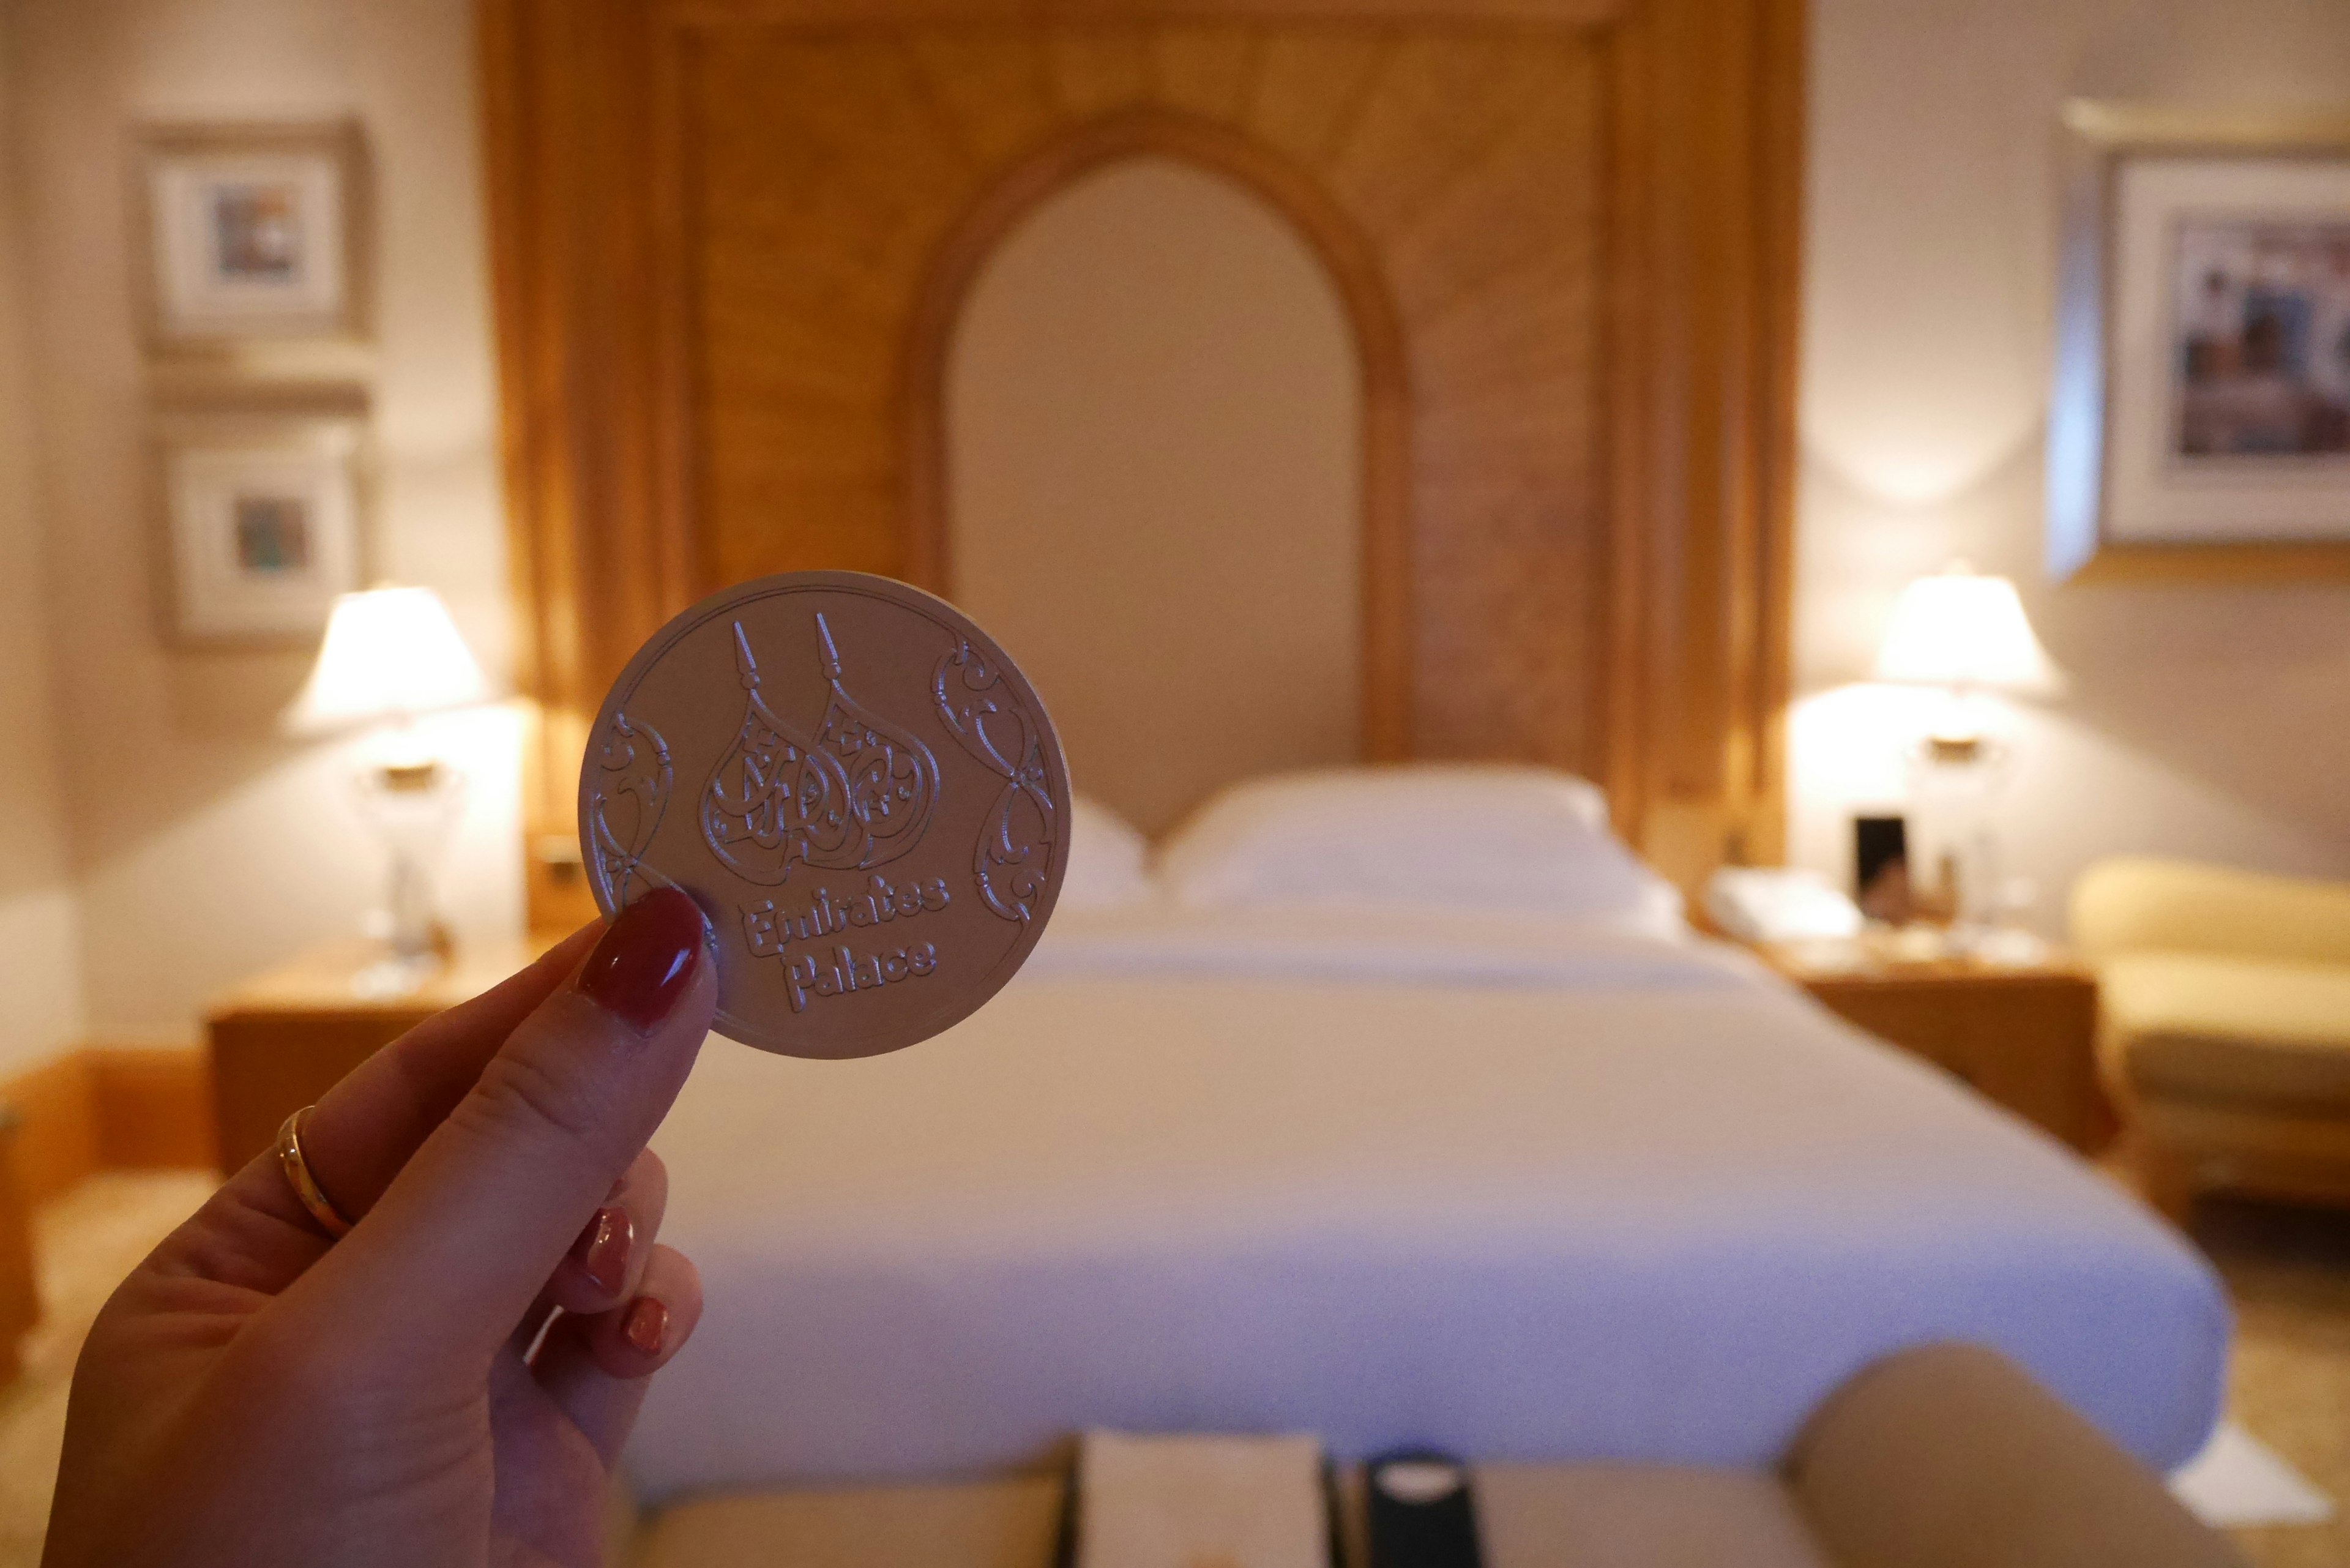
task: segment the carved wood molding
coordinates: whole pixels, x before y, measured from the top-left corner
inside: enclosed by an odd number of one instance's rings
[[[1128,158],[1151,154],[1177,158],[1216,171],[1248,187],[1293,223],[1326,268],[1346,310],[1360,364],[1363,430],[1364,737],[1373,758],[1409,756],[1409,674],[1410,664],[1409,377],[1403,330],[1373,247],[1342,209],[1313,178],[1260,143],[1227,126],[1184,111],[1151,108],[1126,110],[1080,124],[1039,148],[995,181],[941,244],[920,289],[908,336],[902,418],[907,435],[906,506],[913,580],[942,591],[949,579],[948,471],[944,389],[953,331],[973,281],[1003,239],[1041,203],[1083,174]]]
[[[1128,24],[1141,22],[1335,23],[1350,26],[1516,25],[1556,28],[1602,26],[1617,20],[1636,0],[657,0],[662,19],[690,26],[781,25],[827,26],[962,24]]]
[[[886,0],[841,11],[826,0],[484,0],[484,77],[516,583],[528,653],[519,678],[546,712],[533,826],[563,836],[577,721],[641,636],[718,578],[797,565],[851,565],[938,581],[943,566],[937,384],[955,303],[994,238],[1055,185],[1113,156],[1159,151],[1208,164],[1253,188],[1300,228],[1336,280],[1365,349],[1368,743],[1377,754],[1533,755],[1602,777],[1626,832],[1685,880],[1726,855],[1777,855],[1787,641],[1802,0],[1511,0],[1432,11],[1401,3]],[[785,536],[737,532],[759,508],[789,518]],[[1426,213],[1488,202],[1448,228]]]
[[[817,565],[921,575],[939,545],[935,376],[958,296],[936,289],[941,267],[974,266],[1003,224],[1094,159],[1162,150],[1221,169],[1254,189],[1322,254],[1361,335],[1369,405],[1367,707],[1374,754],[1527,757],[1588,773],[1601,767],[1606,599],[1595,578],[1607,552],[1601,443],[1603,57],[1584,31],[1150,26],[771,30],[707,51],[694,66],[698,381],[701,526],[723,577]],[[916,357],[896,399],[887,387],[910,343]]]

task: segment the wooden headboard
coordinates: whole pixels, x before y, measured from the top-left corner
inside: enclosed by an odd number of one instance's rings
[[[669,615],[726,581],[785,569],[847,566],[944,586],[942,372],[955,313],[991,248],[1037,203],[1079,174],[1139,153],[1185,158],[1243,183],[1290,219],[1330,271],[1357,340],[1363,379],[1364,734],[1372,755],[1539,759],[1604,782],[1626,836],[1684,882],[1724,860],[1777,858],[1786,675],[1803,15],[1800,0],[484,0],[484,62],[522,685],[540,705],[531,767],[532,913],[537,924],[580,919],[582,890],[564,858],[583,728],[621,663]]]

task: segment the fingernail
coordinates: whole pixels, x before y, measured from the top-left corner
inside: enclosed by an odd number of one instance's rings
[[[633,1222],[625,1210],[615,1207],[599,1208],[573,1246],[572,1254],[585,1273],[607,1293],[618,1293],[626,1284],[626,1270],[633,1241]]]
[[[582,971],[579,989],[593,1001],[642,1030],[650,1030],[664,1019],[688,988],[703,948],[705,929],[701,913],[690,897],[674,888],[657,888],[620,911],[596,947]]]
[[[660,1301],[650,1296],[639,1297],[629,1307],[622,1324],[623,1336],[631,1346],[642,1355],[650,1355],[659,1354],[664,1344],[669,1318],[668,1309]]]

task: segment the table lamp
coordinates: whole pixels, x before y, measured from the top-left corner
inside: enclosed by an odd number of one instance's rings
[[[290,733],[317,736],[371,728],[375,732],[358,781],[363,810],[385,841],[389,856],[390,957],[386,979],[404,974],[411,985],[439,960],[447,940],[436,915],[430,883],[431,862],[452,825],[463,798],[463,776],[434,753],[415,721],[420,715],[483,702],[492,696],[487,681],[436,593],[426,587],[381,586],[336,598],[316,665],[283,722]]]
[[[1910,583],[1900,595],[1877,659],[1875,675],[1881,680],[1937,687],[1944,695],[1911,759],[1924,793],[1941,797],[1958,816],[1973,818],[1959,836],[1966,845],[1957,889],[1961,924],[1981,930],[1995,925],[2003,910],[2005,894],[1989,800],[2012,758],[2012,748],[1993,732],[1984,691],[2049,695],[2061,689],[2061,678],[2030,626],[2012,582],[2003,577],[1979,574],[1962,561]]]

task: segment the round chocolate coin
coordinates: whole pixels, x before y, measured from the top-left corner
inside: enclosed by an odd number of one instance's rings
[[[1058,740],[1034,690],[994,641],[943,600],[890,579],[843,571],[770,576],[725,589],[674,618],[626,666],[596,719],[581,769],[578,808],[584,864],[599,907],[608,915],[656,886],[677,886],[697,899],[714,929],[720,995],[716,1029],[742,1043],[804,1058],[856,1058],[915,1044],[970,1014],[1009,981],[1035,943],[1055,905],[1066,866],[1070,787]]]

